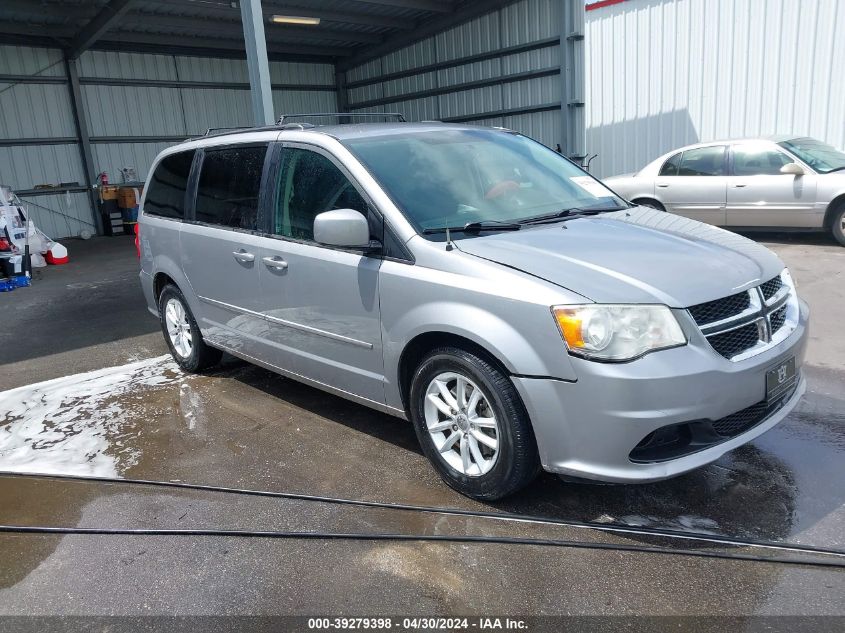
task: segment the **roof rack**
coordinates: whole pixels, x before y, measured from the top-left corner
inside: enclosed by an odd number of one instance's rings
[[[399,122],[406,122],[404,115],[396,112],[388,113],[334,113],[315,113],[281,114],[275,125],[281,125],[290,119],[297,118],[307,117],[311,118],[316,117],[363,118],[383,117],[394,118]]]
[[[249,129],[249,126],[236,126],[232,127],[222,127],[208,128],[203,135],[204,136],[240,130]]]

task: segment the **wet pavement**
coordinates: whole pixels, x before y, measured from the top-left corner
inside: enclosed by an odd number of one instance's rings
[[[459,496],[441,482],[422,455],[410,425],[233,359],[205,376],[185,376],[147,341],[133,363],[109,363],[113,348],[88,373],[60,372],[54,380],[0,392],[0,470],[170,481],[400,503],[498,511],[605,524],[656,527],[845,550],[845,337],[838,330],[845,308],[845,251],[822,240],[770,237],[766,240],[788,263],[813,311],[805,398],[784,423],[709,466],[669,481],[634,486],[567,483],[547,474],[516,496],[495,504],[482,504]],[[492,609],[512,613],[845,613],[845,572],[837,570],[632,553],[507,545],[394,542],[264,540],[190,536],[6,535],[0,537],[0,613],[386,613],[481,613]],[[239,529],[434,534],[490,534],[583,540],[610,544],[653,543],[654,538],[472,518],[355,508],[319,503],[117,484],[0,475],[0,524],[127,528]],[[25,373],[48,363],[48,352],[34,359],[18,358],[11,364]],[[156,321],[144,311],[134,317],[156,327]],[[134,326],[124,340],[133,340],[145,326]]]

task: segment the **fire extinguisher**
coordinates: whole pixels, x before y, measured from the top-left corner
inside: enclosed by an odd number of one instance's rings
[[[100,182],[100,186],[106,186],[109,184],[108,175],[106,171],[100,173],[98,177]]]

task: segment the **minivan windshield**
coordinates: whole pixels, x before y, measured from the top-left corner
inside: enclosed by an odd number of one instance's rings
[[[813,138],[806,137],[784,141],[777,144],[792,153],[820,174],[836,171],[845,170],[845,154],[829,145]]]
[[[629,206],[597,180],[557,153],[537,142],[518,134],[488,129],[446,129],[347,139],[343,142],[363,163],[419,232],[431,233],[444,226],[459,231],[471,224],[467,230],[505,230],[517,223],[570,210],[574,212],[615,210]]]

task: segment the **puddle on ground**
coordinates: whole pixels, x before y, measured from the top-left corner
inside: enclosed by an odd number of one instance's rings
[[[125,365],[74,375],[0,392],[0,470],[12,472],[30,472],[109,477],[116,477],[140,460],[140,450],[132,444],[128,428],[134,425],[133,399],[120,399],[131,392],[143,399],[145,392],[165,387],[186,378],[168,355]]]

